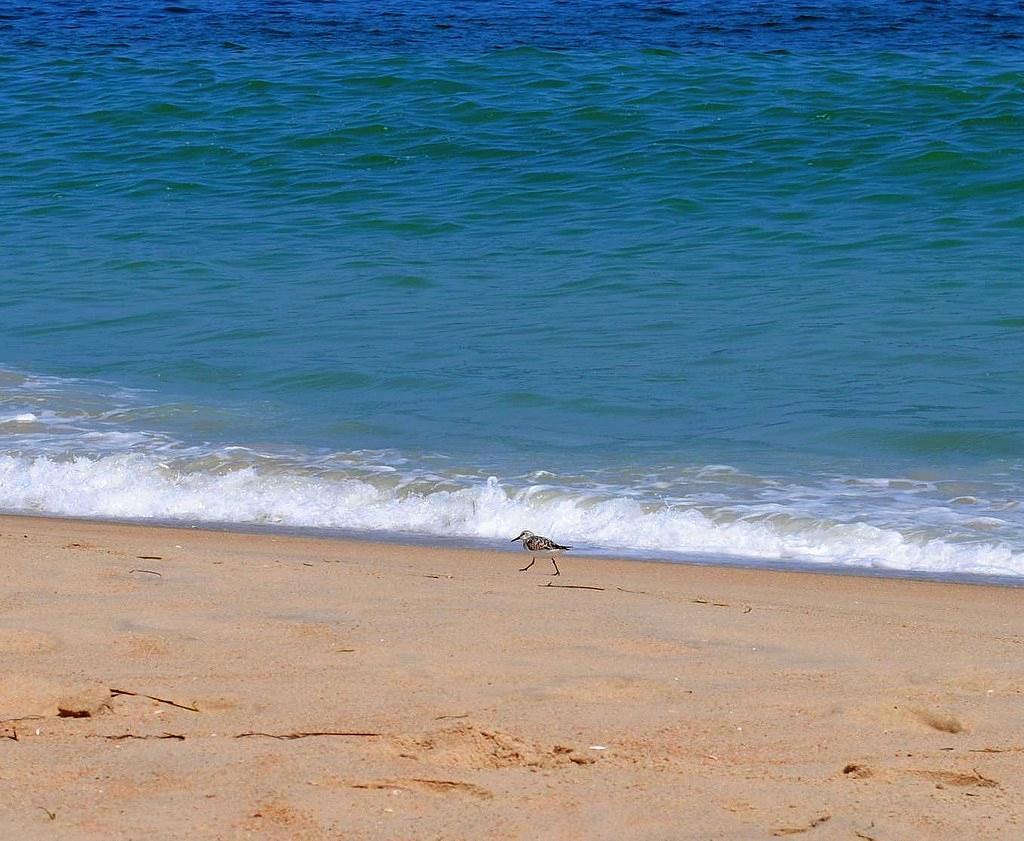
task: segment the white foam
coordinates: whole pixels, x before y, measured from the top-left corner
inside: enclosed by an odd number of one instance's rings
[[[710,509],[679,501],[668,504],[548,485],[513,486],[492,478],[475,484],[427,481],[420,477],[396,484],[391,472],[357,478],[292,469],[276,464],[272,470],[208,456],[190,466],[142,453],[68,457],[0,455],[0,508],[10,511],[28,511],[61,515],[265,524],[483,538],[505,541],[525,527],[586,548],[668,557],[676,553],[712,553],[758,559],[875,567],[935,573],[964,573],[1024,576],[1024,556],[1001,540],[962,540],[916,534],[861,522],[844,522],[752,506],[738,517],[737,506]]]

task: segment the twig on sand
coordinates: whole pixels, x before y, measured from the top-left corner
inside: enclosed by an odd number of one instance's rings
[[[710,600],[702,597],[696,597],[689,600],[691,603],[721,607],[731,607],[734,606],[730,603]],[[749,614],[753,609],[751,605],[746,605],[743,611],[744,614]]]
[[[45,812],[49,819],[53,822],[56,818],[56,813],[50,810],[45,807],[40,806],[38,808]]]
[[[147,555],[139,555],[141,556],[135,556],[139,559],[148,560],[163,560],[163,556]]]
[[[983,775],[979,772],[977,768],[972,768],[979,785],[986,787],[997,787],[1000,785],[998,781]]]
[[[180,703],[175,701],[141,693],[126,690],[111,688],[110,693],[115,696],[122,695],[146,698],[155,701],[179,708],[195,712],[199,712],[198,707]]]
[[[648,594],[647,591],[633,590],[625,588],[620,587],[616,587],[616,590],[627,593],[636,594]]]
[[[344,737],[380,737],[382,733],[370,732],[346,731],[309,731],[307,732],[297,732],[278,734],[274,734],[262,732],[247,732],[238,734],[233,738],[241,738],[258,736],[282,740],[293,740],[312,737],[325,737],[329,736]]]
[[[144,569],[139,569],[137,568],[129,570],[129,574],[134,573],[144,573],[162,577],[162,573],[156,571]]]
[[[17,732],[16,727],[12,726],[10,734],[6,733],[3,734],[3,737],[7,739],[12,740],[16,742],[20,741]]]
[[[728,607],[732,606],[728,603],[712,601],[701,597],[689,599],[691,603],[692,603],[716,606],[721,607]]]
[[[594,586],[578,585],[557,584],[550,582],[549,583],[536,585],[540,587],[572,589],[579,589],[600,591],[604,591],[606,588]]]
[[[469,713],[465,714],[459,714],[441,715],[434,718],[435,721],[441,720],[458,719],[464,719],[469,717]]]
[[[155,739],[158,740],[175,740],[182,741],[186,738],[184,735],[165,732],[159,735],[151,734],[135,734],[129,733],[117,735],[107,735],[102,738],[110,740],[117,741],[130,739],[145,740]]]

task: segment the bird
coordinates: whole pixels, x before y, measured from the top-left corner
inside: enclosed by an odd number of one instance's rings
[[[549,554],[555,569],[554,576],[561,575],[555,560],[555,554],[572,549],[572,547],[560,545],[546,537],[536,535],[530,531],[525,530],[510,542],[522,541],[523,549],[534,555],[530,563],[519,571],[524,572],[531,568],[535,562],[537,554]]]

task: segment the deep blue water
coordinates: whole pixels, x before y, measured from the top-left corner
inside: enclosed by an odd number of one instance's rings
[[[0,508],[54,513],[248,522],[498,539],[527,527],[596,549],[669,557],[699,552],[773,561],[1024,575],[1024,291],[1024,6],[1016,3],[594,3],[523,2],[0,4]]]

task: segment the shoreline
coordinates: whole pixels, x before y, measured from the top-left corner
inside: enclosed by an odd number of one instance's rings
[[[583,838],[746,839],[805,833],[824,839],[868,836],[878,839],[1014,838],[1024,823],[1024,743],[1020,738],[1024,621],[1019,590],[1006,587],[565,556],[561,576],[517,571],[521,556],[512,553],[25,517],[0,517],[0,648],[6,671],[0,686],[0,779],[7,794],[0,806],[0,829],[6,837],[147,838]]]
[[[279,536],[397,547],[443,548],[458,551],[488,552],[522,555],[521,549],[507,547],[484,538],[448,537],[424,533],[378,532],[329,528],[209,521],[188,522],[165,519],[144,520],[127,518],[63,515],[45,513],[0,511],[0,522],[9,518],[116,526],[207,532],[225,534]],[[578,550],[565,557],[601,561],[746,570],[832,576],[850,576],[864,578],[931,582],[935,583],[1014,588],[1024,588],[1024,576],[954,572],[942,573],[856,565],[841,565],[783,560],[760,559],[756,557],[691,553],[680,553],[675,557],[635,554],[614,550],[587,551]]]

